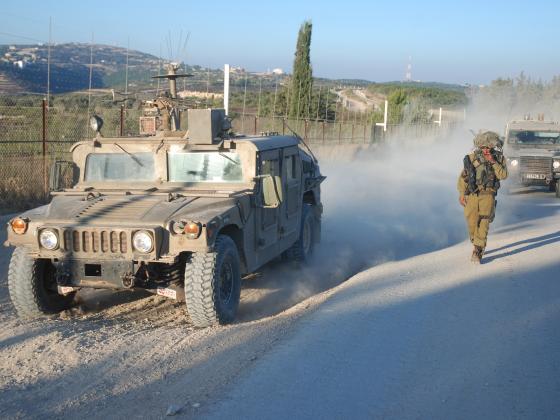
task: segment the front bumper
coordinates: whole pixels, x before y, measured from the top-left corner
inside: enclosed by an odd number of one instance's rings
[[[140,281],[136,280],[136,276],[140,269],[141,265],[132,261],[112,261],[80,260],[66,259],[56,262],[56,278],[58,286],[71,287],[80,287],[103,288],[116,289],[136,287],[141,285]]]
[[[560,172],[552,167],[555,160],[551,157],[537,156],[520,156],[522,157],[508,159],[508,170],[510,174],[510,179],[517,184],[527,186],[547,186],[554,182],[560,178]],[[512,165],[513,161],[517,165]]]

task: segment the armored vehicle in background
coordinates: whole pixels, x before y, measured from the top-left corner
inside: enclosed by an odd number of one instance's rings
[[[175,100],[175,69],[170,67],[168,77],[171,83],[170,96],[148,102],[141,123],[143,135],[138,137],[106,138],[101,135],[102,120],[98,117],[92,118],[92,127],[98,132],[95,138],[77,143],[71,148],[77,181],[73,188],[54,191],[50,204],[23,213],[9,222],[7,245],[15,246],[9,267],[8,284],[11,299],[19,315],[28,318],[59,312],[70,307],[75,293],[82,288],[141,289],[186,302],[187,310],[194,324],[200,327],[231,322],[235,317],[240,298],[241,278],[278,256],[301,261],[307,260],[320,239],[322,210],[320,184],[324,180],[314,155],[302,148],[301,140],[295,136],[237,136],[230,133],[230,123],[223,109],[188,109],[188,130],[181,131]],[[60,167],[51,171],[55,180],[60,179]]]
[[[555,122],[528,119],[519,121],[512,121],[507,125],[504,149],[504,153],[507,158],[511,181],[524,186],[545,186],[556,192],[556,196],[560,198],[560,125]]]

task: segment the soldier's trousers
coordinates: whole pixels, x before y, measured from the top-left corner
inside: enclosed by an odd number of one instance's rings
[[[478,246],[484,249],[486,247],[488,231],[490,223],[493,221],[495,213],[495,194],[491,193],[491,194],[480,193],[479,195],[466,195],[466,205],[464,209],[464,212],[471,242],[476,246]]]

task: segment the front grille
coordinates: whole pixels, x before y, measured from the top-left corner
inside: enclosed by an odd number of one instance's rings
[[[86,230],[76,229],[74,230],[67,230],[64,232],[65,246],[65,250],[77,253],[103,253],[124,254],[128,252],[129,240],[127,232],[114,230]]]
[[[521,156],[520,159],[520,170],[522,173],[543,174],[552,174],[552,157],[539,157]]]

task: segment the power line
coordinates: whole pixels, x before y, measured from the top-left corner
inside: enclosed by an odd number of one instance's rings
[[[43,40],[38,39],[20,35],[15,34],[6,32],[0,32],[0,35],[5,35],[23,39],[25,39],[41,43],[45,43],[45,41]]]

